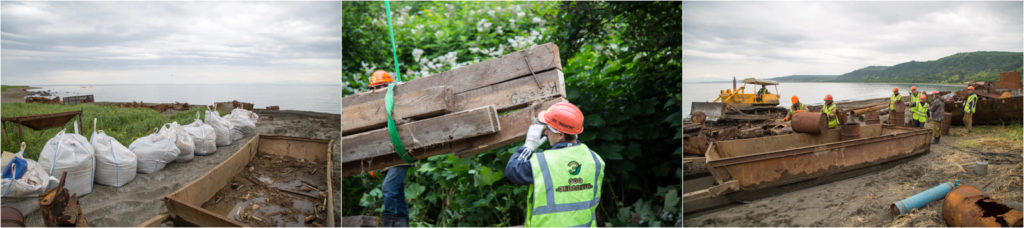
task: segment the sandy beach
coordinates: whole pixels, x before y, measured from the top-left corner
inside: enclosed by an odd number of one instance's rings
[[[207,156],[196,156],[192,161],[168,164],[163,170],[150,174],[140,174],[131,182],[119,188],[100,185],[94,185],[93,192],[80,198],[80,203],[91,226],[135,226],[167,210],[163,200],[164,196],[186,185],[229,157],[255,135],[247,135],[242,139],[233,141],[232,145],[218,148],[214,154]],[[256,129],[259,134],[265,134],[338,140],[340,136],[340,116],[336,114],[284,110],[282,111],[256,110],[261,117]],[[36,198],[30,198],[17,202],[4,201],[4,205],[17,206],[26,216],[25,222],[29,226],[43,226]],[[335,173],[340,172],[340,144],[336,142],[335,146]],[[334,191],[337,196],[340,190],[340,183],[336,183]],[[340,198],[336,198],[335,205],[340,205]],[[336,218],[340,218],[340,211],[336,210]],[[165,221],[164,225],[171,224]]]
[[[973,186],[992,197],[1012,207],[1020,208],[1022,196],[1022,165],[1019,161],[1003,164],[989,164],[987,176],[979,176],[970,171],[973,166],[957,167],[962,164],[971,164],[983,156],[979,152],[985,152],[1015,155],[1019,158],[1022,146],[1018,140],[1015,144],[995,139],[1001,134],[999,126],[976,126],[971,134],[966,134],[966,128],[955,125],[939,144],[932,144],[930,152],[898,161],[884,164],[873,171],[851,178],[819,185],[709,211],[699,212],[685,216],[683,225],[688,226],[836,226],[840,227],[857,226],[946,226],[941,215],[942,200],[931,202],[925,207],[895,218],[889,214],[889,203],[906,198],[944,182],[950,182],[960,178],[961,183]],[[981,146],[971,149],[962,148],[965,142],[981,142]]]
[[[38,89],[38,87],[29,87],[27,88],[12,88],[5,92],[2,92],[2,97],[0,97],[0,102],[5,103],[25,103],[25,97],[30,93],[26,90],[33,89]]]

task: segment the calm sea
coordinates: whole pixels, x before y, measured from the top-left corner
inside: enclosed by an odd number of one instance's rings
[[[899,87],[900,93],[906,96],[911,86],[917,86],[919,91],[945,91],[960,90],[966,87],[962,85],[893,83],[789,83],[783,83],[777,84],[780,97],[780,106],[787,107],[791,105],[791,97],[795,95],[799,97],[800,101],[809,105],[817,105],[824,104],[823,100],[826,94],[831,94],[835,101],[841,101],[860,100],[874,98],[886,98],[892,95],[892,87]],[[695,101],[704,102],[709,102],[715,99],[721,90],[732,88],[732,82],[727,83],[683,83],[683,110],[684,116],[688,116],[691,108],[691,103]],[[754,93],[758,87],[749,84],[746,89],[746,93]],[[766,86],[771,93],[776,93],[774,86]],[[738,82],[737,87],[743,86],[742,82]]]
[[[138,101],[158,103],[186,102],[191,104],[206,105],[211,105],[215,102],[220,102],[236,100],[253,103],[256,108],[264,108],[268,106],[277,105],[283,110],[299,110],[339,114],[341,107],[340,103],[341,91],[340,85],[248,85],[202,84],[190,85],[184,84],[172,85],[70,85],[36,86],[41,88],[35,90],[50,90],[56,95],[61,97],[79,95],[93,94],[96,101],[101,102],[127,102]]]

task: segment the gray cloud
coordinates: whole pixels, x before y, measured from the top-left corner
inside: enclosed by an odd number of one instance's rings
[[[281,82],[336,83],[340,74],[340,3],[336,2],[11,2],[3,1],[2,6],[2,24],[0,30],[2,41],[2,84],[9,84],[178,83],[266,83]]]
[[[683,14],[684,80],[690,81],[727,79],[732,77],[770,77],[797,74],[842,74],[868,65],[892,65],[912,60],[923,61],[932,60],[960,52],[985,51],[1024,51],[1024,15],[1021,1],[1011,2],[685,2]]]

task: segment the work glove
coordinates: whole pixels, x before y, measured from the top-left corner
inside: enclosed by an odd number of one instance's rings
[[[523,146],[530,151],[535,151],[537,147],[539,147],[543,142],[547,140],[546,136],[543,136],[543,132],[546,125],[542,124],[535,123],[530,126],[526,136],[526,140]]]

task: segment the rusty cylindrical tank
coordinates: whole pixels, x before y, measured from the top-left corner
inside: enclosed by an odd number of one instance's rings
[[[905,113],[903,112],[894,112],[889,114],[888,121],[890,125],[899,126],[904,126],[905,124]]]
[[[856,139],[860,137],[860,124],[853,122],[848,122],[848,123],[841,125],[841,131],[840,140],[842,141]]]
[[[1018,227],[1022,226],[1022,215],[1021,211],[1011,208],[991,198],[972,186],[966,185],[961,185],[948,193],[944,200],[941,213],[944,220],[948,226],[967,227],[1004,227],[1011,226]]]
[[[691,114],[691,119],[692,123],[701,124],[703,124],[706,120],[707,117],[705,113],[699,111]]]
[[[25,226],[23,214],[17,209],[13,207],[7,206],[3,206],[0,210],[0,215],[2,215],[0,219],[0,226],[5,227],[23,227]]]
[[[791,124],[794,132],[817,134],[821,133],[827,130],[827,119],[822,112],[799,112],[801,113],[796,113],[792,119]]]
[[[864,114],[863,114],[865,122],[865,124],[880,124],[880,118],[878,112],[871,111]]]
[[[941,135],[949,135],[949,129],[951,125],[952,119],[952,113],[950,112],[944,112],[943,115],[943,119],[941,123],[941,129],[940,127]]]

